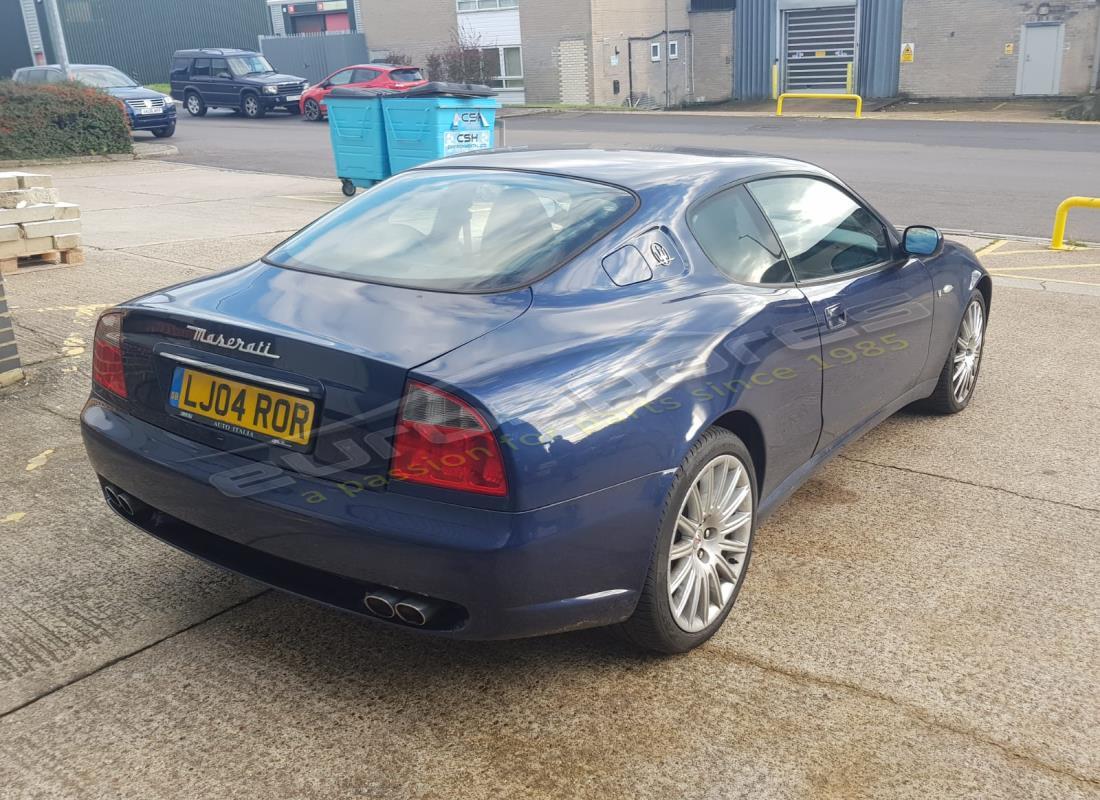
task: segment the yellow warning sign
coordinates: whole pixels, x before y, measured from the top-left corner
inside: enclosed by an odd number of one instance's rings
[[[824,50],[819,50],[815,52],[815,57],[819,58],[823,58],[826,57],[826,51]]]
[[[903,64],[914,63],[914,43],[905,43],[902,45],[900,61]]]
[[[1005,43],[1004,48],[1004,55],[1014,55],[1014,43],[1010,42],[1009,43]]]

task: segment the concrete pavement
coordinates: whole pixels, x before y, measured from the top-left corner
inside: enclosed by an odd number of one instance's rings
[[[677,659],[641,656],[601,631],[490,645],[424,639],[295,599],[205,566],[124,525],[105,509],[82,451],[76,419],[90,380],[89,343],[97,310],[137,293],[245,262],[341,200],[331,181],[137,162],[56,168],[57,185],[84,208],[87,265],[22,273],[5,282],[31,381],[0,393],[4,456],[0,474],[0,780],[5,798],[656,797],[984,797],[1100,798],[1100,598],[1100,495],[1096,414],[1100,367],[1092,352],[1100,333],[1100,270],[1095,250],[1049,255],[1035,244],[971,239],[998,277],[981,384],[969,410],[952,418],[899,413],[827,466],[760,530],[749,576],[736,611],[714,641]],[[1073,275],[1077,283],[1047,284],[1051,273]]]

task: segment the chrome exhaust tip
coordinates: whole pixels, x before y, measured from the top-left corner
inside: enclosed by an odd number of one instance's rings
[[[105,501],[109,507],[117,512],[121,513],[117,492],[114,488],[108,485],[104,485],[102,489]]]
[[[395,603],[399,600],[397,596],[388,592],[380,591],[382,592],[370,592],[365,595],[363,602],[368,611],[377,616],[382,618],[391,619],[395,617]]]
[[[121,513],[127,517],[132,518],[136,516],[136,510],[130,497],[124,493],[116,491],[116,497]]]
[[[394,610],[398,618],[408,624],[419,627],[427,624],[437,612],[437,605],[432,601],[424,598],[412,597],[406,597],[394,605]]]

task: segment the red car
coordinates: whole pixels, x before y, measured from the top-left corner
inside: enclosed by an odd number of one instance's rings
[[[398,90],[410,88],[427,83],[420,68],[387,64],[362,64],[347,67],[335,72],[319,83],[307,89],[300,98],[300,110],[305,119],[312,121],[322,121],[327,115],[325,99],[332,89],[339,86],[380,88]]]

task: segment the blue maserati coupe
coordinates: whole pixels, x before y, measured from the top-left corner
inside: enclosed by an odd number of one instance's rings
[[[81,415],[84,441],[109,507],[142,530],[195,556],[284,590],[398,626],[459,638],[508,638],[614,624],[643,648],[676,653],[698,646],[722,626],[744,581],[757,525],[832,455],[896,411],[913,403],[940,414],[964,410],[976,390],[992,280],[971,252],[923,225],[899,232],[847,185],[817,166],[781,158],[655,152],[567,150],[494,152],[445,159],[397,175],[317,220],[252,264],[146,295],[104,312],[95,333],[92,394]]]

